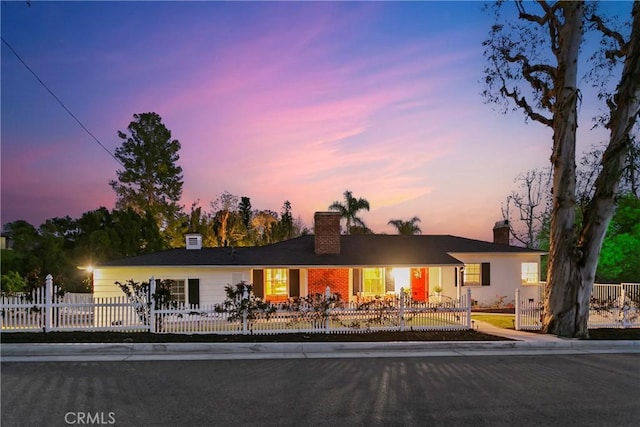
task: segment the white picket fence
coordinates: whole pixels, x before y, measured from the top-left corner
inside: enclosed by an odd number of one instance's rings
[[[389,300],[374,301],[368,304],[344,303],[336,303],[320,311],[310,305],[301,305],[292,310],[281,303],[274,313],[257,313],[255,319],[251,320],[244,318],[229,322],[229,314],[220,311],[220,306],[171,308],[155,310],[155,333],[189,333],[254,334],[303,333],[338,333],[342,334],[381,331],[426,330],[458,330],[471,329],[471,321],[470,288],[467,293],[461,300],[442,303],[429,303],[413,301],[404,296]]]
[[[299,304],[294,309],[283,304],[276,305],[273,313],[255,313],[255,319],[248,319],[248,313],[243,313],[230,322],[230,316],[221,305],[156,308],[152,298],[145,294],[135,302],[124,296],[115,298],[64,298],[53,284],[49,274],[44,288],[36,290],[29,296],[5,297],[1,299],[1,327],[3,332],[52,331],[148,331],[154,333],[168,333],[201,334],[206,333],[229,334],[327,333],[351,333],[381,331],[424,330],[458,330],[471,329],[471,288],[461,299],[435,303],[413,301],[403,291],[397,298],[374,301],[364,304],[333,302],[319,310],[317,305]],[[155,280],[151,277],[149,295],[155,294]],[[325,298],[330,301],[331,293],[327,287]]]
[[[588,327],[593,329],[598,328],[635,328],[640,327],[640,283],[623,283],[621,284],[594,284],[590,304]],[[543,309],[542,302],[537,302],[521,299],[516,289],[516,330],[540,330],[542,325]]]
[[[141,309],[141,305],[129,301],[126,296],[107,298],[97,298],[90,294],[63,294],[58,287],[53,285],[52,277],[48,274],[44,287],[34,290],[29,294],[23,294],[12,296],[1,296],[0,301],[0,327],[3,332],[38,332],[86,330],[91,331],[149,331],[149,326],[145,324],[136,312]]]

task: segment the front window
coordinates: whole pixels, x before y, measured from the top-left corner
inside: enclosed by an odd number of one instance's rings
[[[464,268],[464,286],[471,285],[481,285],[481,264],[466,264]]]
[[[384,279],[385,277],[383,268],[364,268],[363,271],[363,292],[367,294],[379,295],[381,296],[385,294],[385,284]]]
[[[521,281],[523,285],[538,285],[539,281],[538,263],[527,262],[522,264],[521,275]]]
[[[170,286],[171,300],[176,302],[183,305],[186,301],[185,290],[185,280],[172,280]]]
[[[288,298],[289,294],[287,284],[287,269],[265,269],[265,297],[271,300],[284,299]]]

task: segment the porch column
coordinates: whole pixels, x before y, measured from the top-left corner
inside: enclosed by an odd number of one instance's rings
[[[458,301],[460,301],[461,295],[461,288],[462,283],[460,279],[461,273],[460,267],[455,267],[455,275],[456,273],[455,282],[457,283],[456,292],[456,297]]]

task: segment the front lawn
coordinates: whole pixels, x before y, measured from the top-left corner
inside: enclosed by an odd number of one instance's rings
[[[471,317],[473,321],[474,320],[482,321],[490,324],[497,327],[505,329],[515,329],[515,315],[487,314],[478,314],[472,313]]]

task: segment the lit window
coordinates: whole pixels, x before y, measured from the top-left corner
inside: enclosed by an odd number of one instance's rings
[[[265,294],[266,298],[271,299],[281,297],[288,297],[287,276],[287,269],[265,269]]]
[[[473,285],[480,285],[481,283],[480,278],[481,280],[481,264],[466,264],[464,268],[464,286]]]
[[[384,269],[382,268],[366,268],[362,270],[363,272],[363,292],[367,294],[379,295],[381,296],[385,294]]]
[[[185,292],[185,280],[172,280],[170,286],[171,300],[176,302],[183,305],[186,301]]]
[[[539,281],[538,263],[527,262],[522,264],[521,273],[521,280],[522,284],[533,284],[538,285]]]

